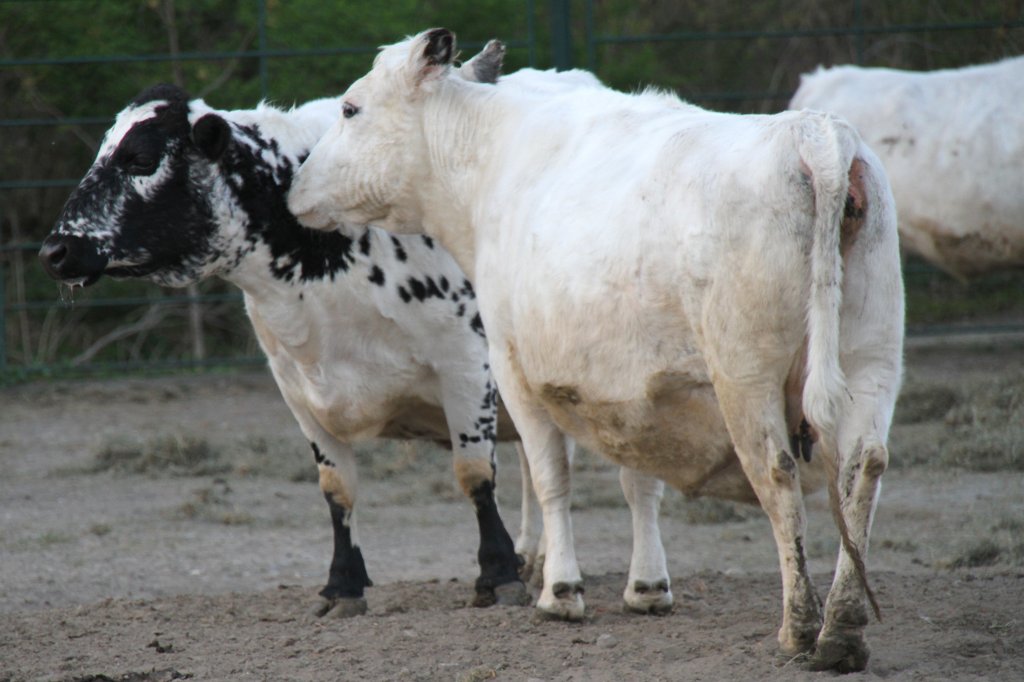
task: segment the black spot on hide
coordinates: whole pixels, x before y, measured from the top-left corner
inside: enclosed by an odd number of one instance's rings
[[[222,162],[222,172],[249,218],[247,233],[252,244],[260,242],[267,244],[272,256],[271,271],[275,277],[284,281],[308,281],[330,279],[349,270],[355,259],[353,239],[337,231],[311,230],[300,225],[287,207],[287,197],[297,164],[281,152],[277,140],[263,136],[258,126],[236,126],[237,141],[226,154]],[[236,175],[244,178],[240,184],[233,179]]]
[[[473,316],[470,322],[470,326],[473,331],[481,337],[485,337],[485,335],[482,321],[480,317],[479,312]]]
[[[396,237],[392,236],[391,240],[393,245],[395,249],[395,256],[399,261],[404,262],[407,260],[407,254],[403,247],[401,243]]]

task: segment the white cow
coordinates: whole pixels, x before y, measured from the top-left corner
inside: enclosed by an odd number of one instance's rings
[[[634,515],[634,550],[625,600],[651,604],[670,596],[668,574],[656,524],[661,478],[686,492],[760,501],[772,521],[783,579],[783,620],[778,639],[785,652],[814,651],[813,665],[854,671],[867,665],[865,587],[855,565],[866,550],[879,480],[888,463],[887,436],[902,372],[903,295],[893,201],[881,164],[850,126],[827,115],[792,112],[769,117],[710,113],[662,93],[624,94],[601,87],[577,87],[555,92],[468,83],[451,75],[454,35],[436,28],[382,50],[370,71],[343,95],[342,116],[318,143],[298,172],[288,201],[293,212],[308,225],[328,230],[334,220],[372,221],[396,232],[422,229],[446,245],[477,287],[495,377],[525,446],[548,538],[539,610],[557,617],[580,619],[584,611],[570,518],[567,436],[623,465],[623,486]],[[817,432],[820,452],[812,461],[838,464],[839,515],[848,531],[824,614],[806,569],[802,486],[810,487],[796,453],[809,454],[806,431]]]
[[[334,550],[318,613],[344,617],[366,611],[364,588],[370,585],[356,526],[358,479],[354,443],[376,437],[451,441],[456,479],[475,508],[480,536],[476,603],[518,602],[527,595],[517,573],[520,562],[499,514],[494,493],[494,439],[517,437],[507,417],[498,425],[499,404],[488,367],[487,350],[473,289],[450,256],[427,236],[394,236],[376,228],[337,226],[343,231],[327,234],[303,228],[286,209],[287,192],[297,165],[338,114],[338,99],[317,100],[287,112],[263,104],[255,110],[218,111],[170,84],[148,88],[117,116],[89,172],[69,200],[40,253],[44,267],[55,279],[86,285],[104,276],[145,278],[175,287],[216,275],[243,289],[246,309],[280,391],[311,446],[334,528]],[[504,48],[495,44],[464,67],[463,76],[496,78]],[[518,544],[529,555],[536,540],[526,518]]]
[[[968,278],[998,269],[1024,266],[1024,118],[1024,56],[991,64],[923,73],[881,68],[841,66],[804,75],[789,108],[812,109],[832,112],[849,120],[884,162],[897,204],[902,245],[959,278]]]

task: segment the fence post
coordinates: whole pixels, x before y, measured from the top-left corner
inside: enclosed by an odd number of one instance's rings
[[[597,69],[597,64],[595,38],[595,31],[594,4],[593,0],[586,0],[585,7],[585,31],[584,29],[586,44],[586,68],[595,73]]]
[[[5,281],[6,279],[6,271],[4,265],[7,251],[4,246],[3,229],[3,218],[2,209],[0,209],[0,377],[6,369],[7,352],[6,341],[6,320],[7,302]]]
[[[260,53],[258,58],[259,68],[260,96],[262,100],[266,100],[268,96],[268,86],[267,63],[266,53],[267,49],[267,38],[266,34],[267,12],[266,0],[259,0],[258,5],[258,48]]]
[[[558,71],[572,69],[570,13],[570,0],[549,0],[552,43],[552,57],[553,65]]]
[[[864,23],[863,4],[862,0],[855,0],[854,7],[854,37],[855,63],[858,65],[863,65],[864,59]]]

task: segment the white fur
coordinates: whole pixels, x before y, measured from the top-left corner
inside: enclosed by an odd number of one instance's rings
[[[991,64],[930,72],[912,72],[890,69],[841,66],[805,74],[789,107],[833,112],[848,119],[884,162],[898,208],[900,234],[905,247],[959,277],[970,277],[997,269],[1024,266],[1024,196],[1020,181],[1024,148],[1024,56]]]

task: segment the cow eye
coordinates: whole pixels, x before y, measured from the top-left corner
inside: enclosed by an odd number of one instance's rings
[[[158,157],[144,153],[138,153],[129,158],[125,164],[125,168],[129,174],[137,176],[150,175],[155,172],[158,165]]]
[[[347,102],[342,104],[342,113],[344,118],[348,119],[354,116],[359,113],[360,108]]]

